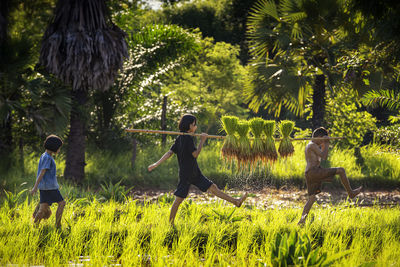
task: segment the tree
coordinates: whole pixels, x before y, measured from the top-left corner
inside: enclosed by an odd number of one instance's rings
[[[35,65],[39,52],[36,44],[40,41],[42,30],[47,22],[53,1],[45,0],[31,2],[17,1],[2,1],[0,5],[0,20],[2,36],[0,40],[0,150],[2,162],[6,162],[10,157],[12,151],[18,146],[22,156],[24,144],[36,146],[46,133],[53,132],[62,133],[65,127],[65,123],[70,107],[69,94],[64,86],[60,86],[57,80],[50,76],[44,76],[37,72]]]
[[[130,57],[125,63],[124,67],[113,86],[106,92],[95,92],[93,96],[95,100],[95,117],[93,120],[97,145],[102,148],[109,148],[106,143],[111,143],[114,147],[117,142],[109,142],[112,140],[106,138],[116,137],[125,128],[129,126],[142,127],[146,123],[145,127],[159,128],[163,116],[156,112],[145,115],[143,110],[145,106],[148,107],[146,103],[147,99],[154,102],[154,109],[161,109],[163,103],[169,111],[168,105],[167,96],[161,92],[160,88],[168,73],[183,67],[190,62],[194,56],[200,51],[199,33],[187,30],[175,25],[166,25],[157,24],[153,25],[148,25],[139,29],[131,29],[127,38]],[[164,127],[166,123],[166,113],[165,116]],[[161,99],[162,103],[157,102]]]
[[[160,11],[166,18],[166,23],[174,23],[186,28],[199,28],[204,37],[211,37],[217,42],[226,42],[231,44],[240,46],[240,51],[239,56],[242,64],[246,64],[249,58],[249,52],[245,36],[246,32],[246,22],[248,13],[256,0],[249,0],[245,1],[239,0],[199,0],[195,1],[183,1],[177,5],[176,3],[165,5],[164,9]]]
[[[87,92],[91,90],[107,90],[113,84],[118,72],[122,67],[124,59],[128,56],[127,45],[124,38],[126,34],[112,23],[104,0],[75,0],[67,1],[59,0],[56,7],[54,16],[43,37],[39,63],[65,83],[71,85],[74,104],[74,109],[70,116],[70,129],[68,137],[68,147],[64,177],[80,182],[84,177],[86,120],[84,114],[85,105],[88,97]]]
[[[251,108],[256,111],[262,105],[279,115],[282,105],[299,115],[303,115],[304,107],[308,96],[312,94],[313,113],[312,122],[312,129],[324,125],[326,85],[333,91],[334,81],[338,76],[334,69],[337,62],[337,58],[342,53],[346,37],[345,31],[341,28],[341,23],[348,20],[347,15],[341,2],[335,0],[323,1],[281,0],[278,6],[273,0],[261,0],[255,6],[248,19],[250,47],[253,58],[250,64],[250,74],[252,79],[247,88],[247,99]]]
[[[201,131],[217,133],[220,129],[220,123],[219,119],[221,115],[230,114],[235,114],[244,117],[247,110],[242,100],[242,89],[245,83],[246,69],[240,64],[238,47],[224,42],[219,42],[213,43],[213,39],[209,38],[205,38],[202,43],[203,48],[192,65],[186,69],[182,69],[174,73],[171,78],[163,89],[165,93],[169,93],[169,99],[179,107],[181,113],[190,111],[196,114],[202,126]]]

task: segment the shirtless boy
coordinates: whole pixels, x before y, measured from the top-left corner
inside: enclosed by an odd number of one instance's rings
[[[322,159],[326,160],[328,155],[329,147],[329,136],[328,132],[325,128],[321,127],[313,131],[312,138],[319,138],[317,139],[312,139],[307,145],[305,149],[305,156],[307,164],[305,172],[305,176],[309,199],[305,205],[301,218],[298,224],[304,224],[308,214],[312,206],[316,200],[316,195],[321,192],[322,182],[332,182],[335,175],[339,175],[342,183],[348,194],[351,199],[357,196],[362,191],[362,186],[354,190],[351,187],[344,168],[324,168],[320,166],[321,160]]]

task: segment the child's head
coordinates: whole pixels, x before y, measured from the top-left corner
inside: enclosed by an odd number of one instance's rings
[[[49,135],[46,139],[44,143],[44,144],[45,149],[52,151],[50,152],[58,153],[58,152],[60,148],[63,144],[62,139],[55,135]]]
[[[312,138],[321,137],[329,136],[329,134],[327,130],[323,127],[318,127],[320,128],[315,129],[312,134]],[[321,140],[315,140],[316,143],[320,143],[323,141]]]
[[[196,125],[196,121],[197,121],[196,117],[190,114],[186,114],[182,116],[179,122],[178,129],[179,127],[180,132],[187,132],[190,130],[195,131],[197,126]]]

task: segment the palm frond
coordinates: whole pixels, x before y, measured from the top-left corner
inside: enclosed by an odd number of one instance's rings
[[[303,37],[302,31],[298,22],[294,23],[293,26],[291,36],[294,39],[302,39]]]
[[[299,11],[300,9],[298,3],[299,5],[299,1],[293,0],[281,0],[279,3],[279,8],[282,13],[282,14],[286,15],[287,14],[292,14]]]
[[[400,95],[399,93],[394,91],[395,90],[381,90],[377,91],[373,90],[364,95],[362,99],[363,104],[374,107],[378,105],[381,106],[386,107],[391,110],[400,110]]]
[[[296,71],[297,69],[293,67],[286,66],[275,64],[267,64],[264,62],[252,62],[249,72],[251,79],[245,84],[245,100],[249,105],[250,108],[256,112],[261,107],[268,110],[276,116],[278,117],[283,106],[298,115],[303,117],[306,100],[310,94],[311,91],[310,86],[311,81],[309,76],[300,74]]]
[[[273,18],[278,21],[280,20],[278,13],[278,9],[274,1],[272,0],[262,0],[258,2],[257,2],[249,13],[249,20],[252,21],[256,20],[257,21],[266,17],[267,16],[269,16]]]

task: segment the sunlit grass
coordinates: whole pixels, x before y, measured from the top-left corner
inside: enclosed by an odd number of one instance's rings
[[[221,201],[205,204],[185,201],[177,216],[175,229],[168,225],[168,219],[170,204],[129,201],[121,204],[113,202],[100,203],[96,199],[83,203],[71,201],[67,204],[61,231],[56,230],[54,215],[48,221],[44,221],[38,228],[34,227],[30,217],[33,210],[35,201],[25,201],[11,209],[3,205],[0,209],[0,264],[39,265],[43,264],[53,266],[74,262],[102,266],[118,263],[124,266],[152,265],[157,266],[173,265],[178,266],[207,266],[214,265],[221,266],[236,265],[256,266],[261,263],[271,266],[271,248],[277,234],[289,233],[294,230],[309,237],[314,248],[318,248],[329,256],[348,251],[347,255],[335,262],[333,266],[356,266],[367,263],[375,263],[379,266],[396,265],[400,254],[400,233],[400,208],[383,209],[378,207],[370,208],[360,208],[346,205],[321,207],[317,205],[313,209],[305,226],[300,228],[297,224],[302,209],[272,209],[264,210],[253,207],[245,208],[235,208]],[[238,219],[234,222],[219,214],[229,215],[232,211]],[[57,207],[52,207],[54,213]]]

